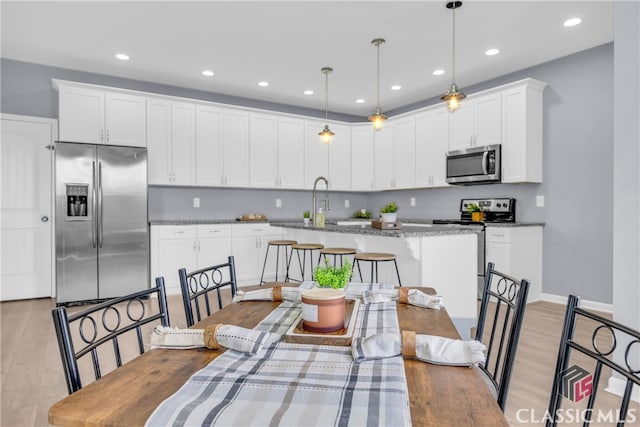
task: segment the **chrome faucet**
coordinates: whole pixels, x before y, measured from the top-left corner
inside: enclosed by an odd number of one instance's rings
[[[329,210],[328,184],[328,180],[324,177],[320,176],[315,180],[313,188],[312,201],[312,219],[313,219],[312,223],[315,224],[316,214],[316,209],[317,205],[316,194],[317,185],[319,181],[325,181],[326,189],[324,203],[324,210],[325,212]]]

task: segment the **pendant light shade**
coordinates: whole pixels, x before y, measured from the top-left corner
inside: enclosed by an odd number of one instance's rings
[[[381,44],[385,43],[385,39],[379,38],[375,38],[371,43],[377,47],[377,99],[376,110],[374,114],[368,117],[368,120],[372,122],[374,127],[375,131],[379,131],[383,128],[383,123],[388,117],[384,115],[381,109],[380,104],[380,92],[379,88],[380,84],[380,57],[379,48]]]
[[[463,92],[459,90],[455,82],[455,10],[463,5],[461,1],[452,1],[447,3],[446,7],[452,10],[453,19],[452,32],[452,82],[450,87],[446,94],[441,97],[447,104],[447,108],[452,114],[460,107],[460,101],[467,97]]]
[[[328,74],[334,70],[329,67],[322,67],[321,72],[325,74],[325,121],[329,122],[328,121]],[[331,144],[334,134],[330,129],[328,123],[326,123],[323,130],[319,134],[322,143],[327,144]]]

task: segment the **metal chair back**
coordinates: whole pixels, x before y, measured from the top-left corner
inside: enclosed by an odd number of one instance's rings
[[[502,410],[505,410],[508,391],[525,310],[529,284],[525,279],[519,280],[507,274],[495,270],[493,263],[488,263],[477,326],[475,339],[484,343],[487,348],[486,361],[480,367],[496,389],[497,401]]]
[[[210,292],[216,291],[218,306],[219,310],[223,307],[221,291],[224,287],[229,287],[231,291],[231,297],[235,296],[237,287],[234,256],[229,256],[227,262],[197,270],[189,273],[183,268],[179,270],[179,276],[187,326],[192,326],[197,321],[212,314],[212,306],[210,300]]]
[[[109,360],[112,364],[115,359],[115,367],[119,368],[123,363],[120,337],[127,332],[135,333],[137,339],[138,355],[144,353],[143,326],[152,322],[160,321],[163,326],[170,326],[164,282],[160,279],[156,287],[106,301],[74,314],[69,314],[66,306],[58,307],[52,310],[53,322],[60,352],[69,395],[83,387],[78,362],[83,356],[89,355],[92,362],[95,380],[102,377],[101,361],[106,364],[103,344],[112,343],[113,359]],[[155,307],[151,297],[157,297],[157,311]]]

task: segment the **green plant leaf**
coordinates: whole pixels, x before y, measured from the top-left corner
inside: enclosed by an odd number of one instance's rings
[[[325,259],[325,267],[318,266],[314,272],[314,277],[319,286],[329,287],[339,289],[345,287],[351,275],[351,263],[347,260],[342,267],[334,267],[330,266],[328,259]]]

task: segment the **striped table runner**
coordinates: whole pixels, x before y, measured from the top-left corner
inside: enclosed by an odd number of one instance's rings
[[[400,356],[388,359],[354,362],[350,347],[293,344],[280,341],[267,348],[264,354],[252,356],[229,350],[215,359],[206,367],[192,376],[184,386],[159,406],[147,421],[147,426],[339,426],[377,426],[382,425],[407,426],[411,424],[408,395],[403,361]],[[360,305],[355,337],[365,337],[378,332],[399,332],[395,301],[381,304]],[[257,325],[255,329],[283,334],[301,312],[300,302],[284,302]],[[364,289],[387,289],[392,285],[350,284],[346,290],[347,295],[361,295]]]

